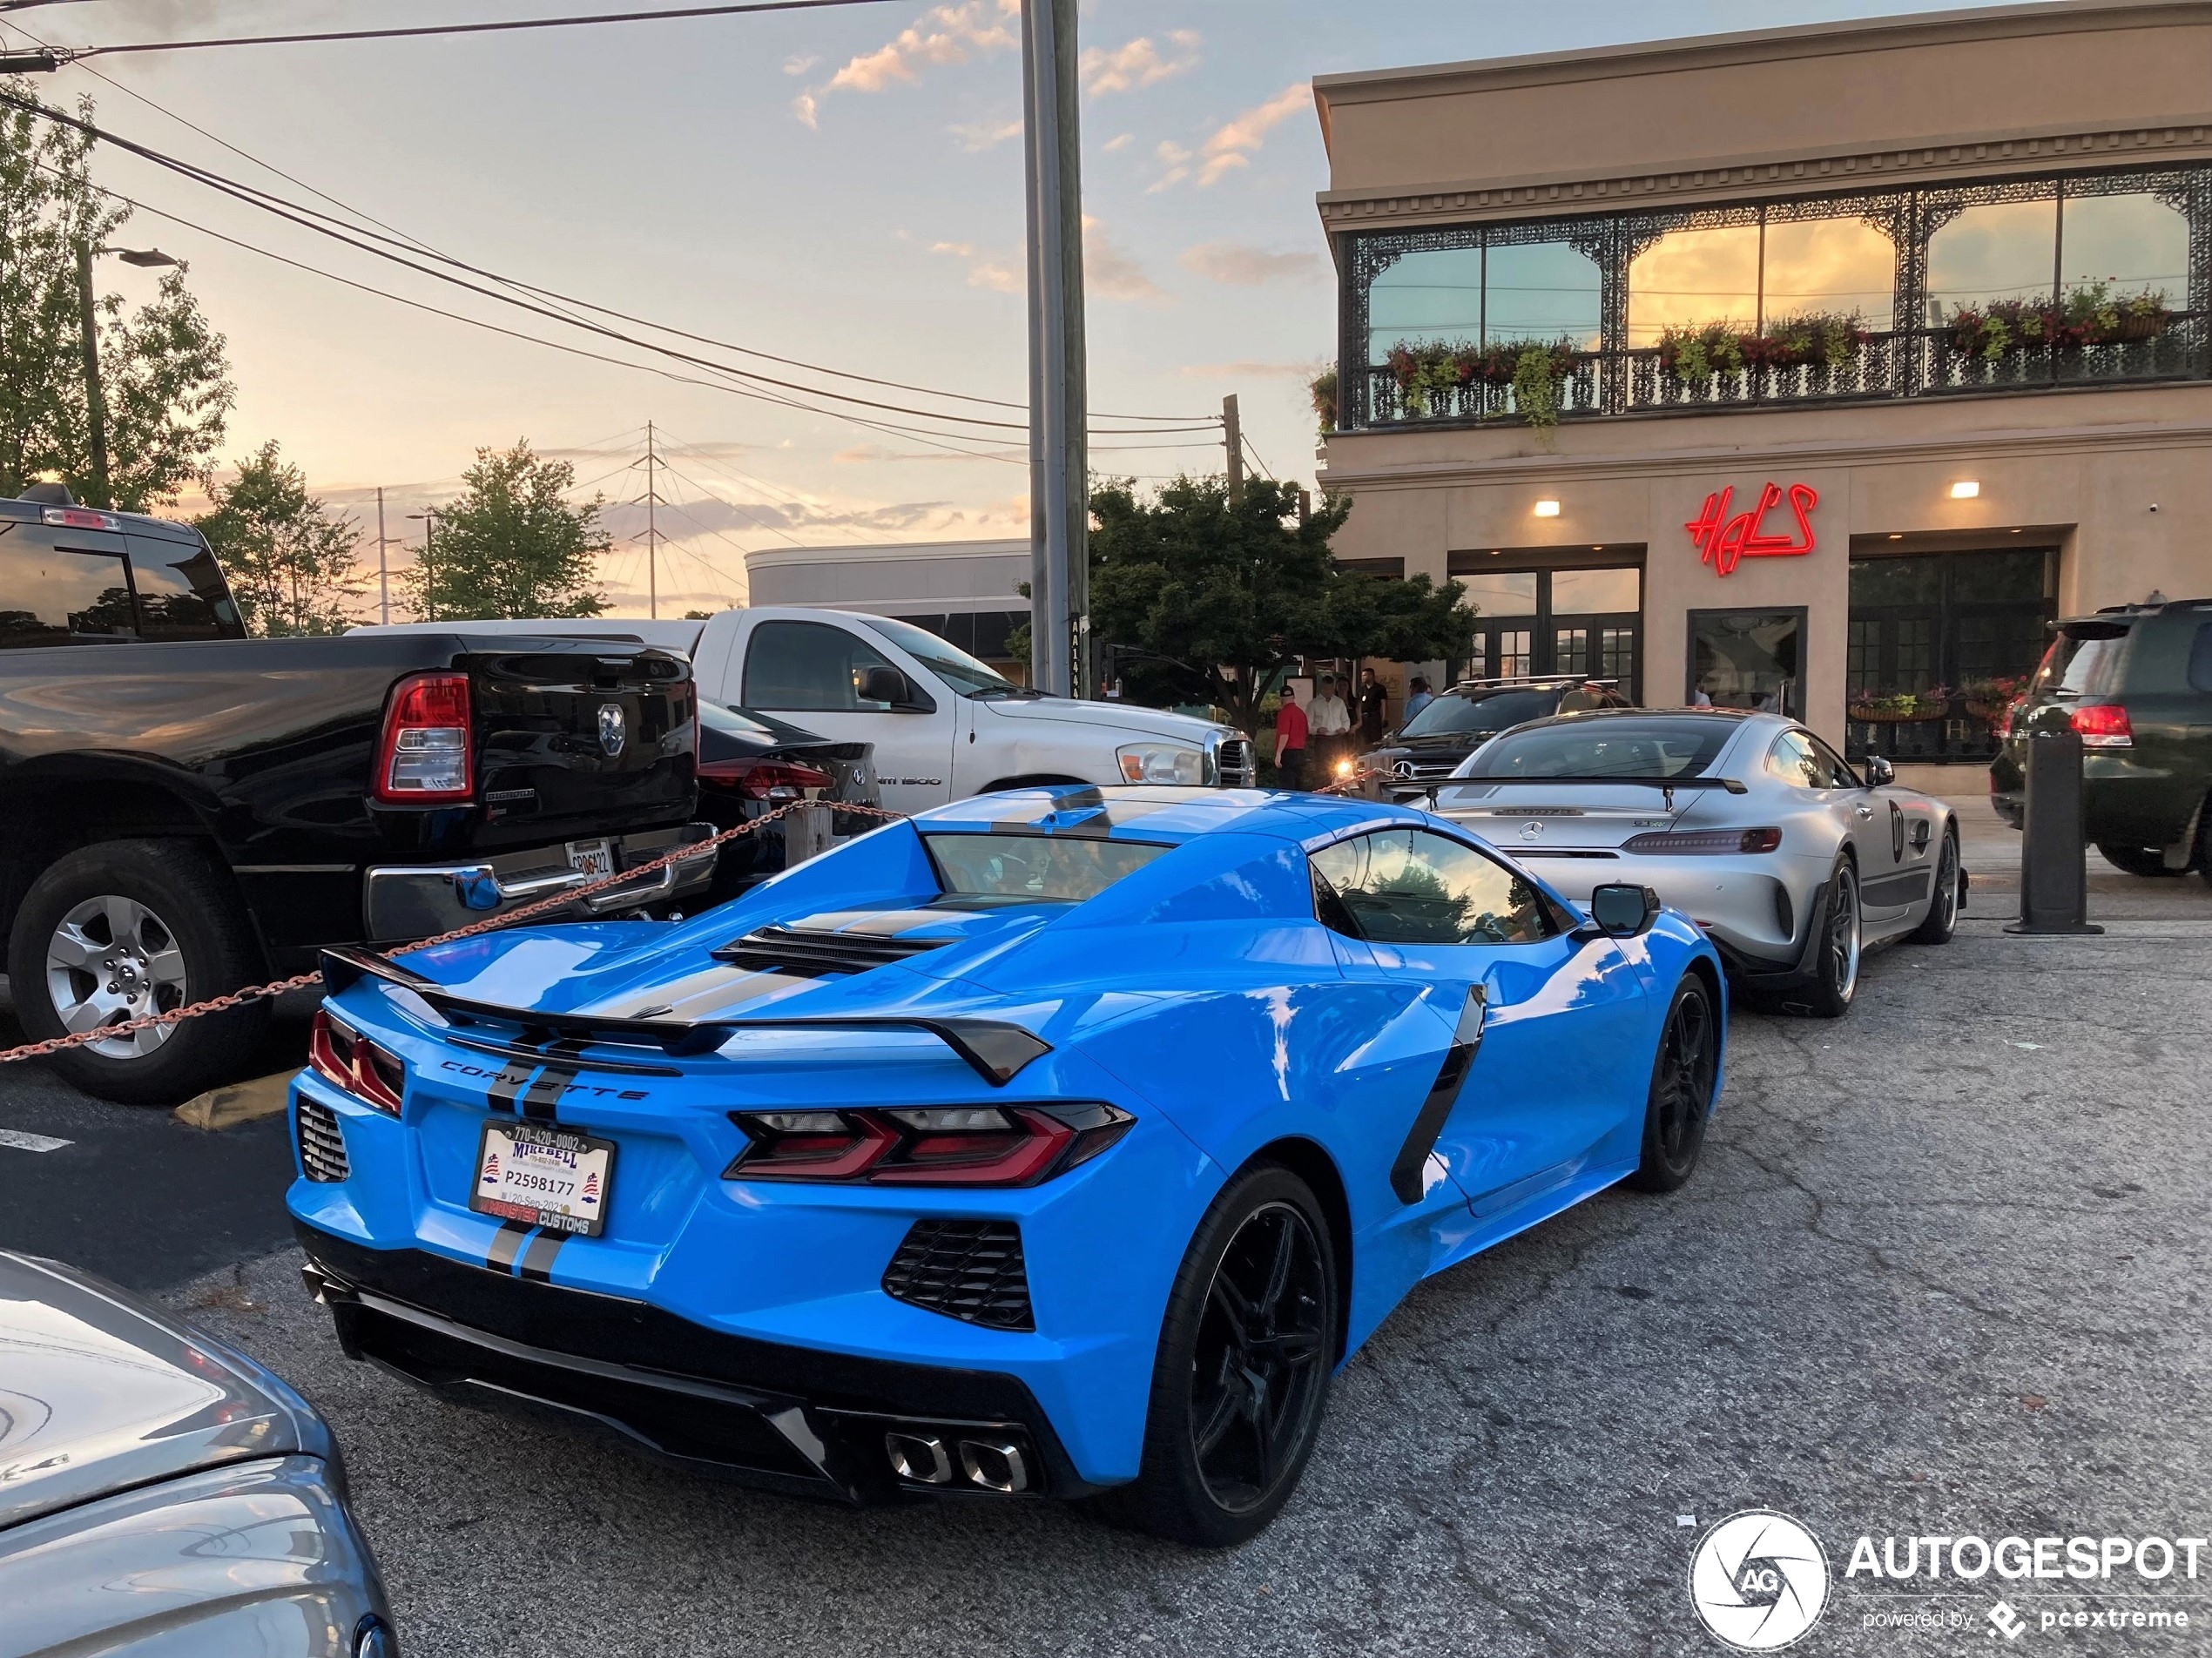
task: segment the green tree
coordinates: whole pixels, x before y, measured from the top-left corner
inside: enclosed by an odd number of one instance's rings
[[[509,450],[478,449],[476,463],[464,474],[465,493],[438,515],[433,561],[405,576],[417,608],[424,616],[466,619],[588,617],[603,612],[606,600],[597,590],[596,558],[611,545],[600,522],[604,495],[577,507],[564,498],[576,482],[571,463],[538,457],[523,439]]]
[[[212,510],[196,522],[222,564],[249,630],[264,636],[331,634],[343,631],[354,620],[348,609],[362,590],[354,576],[358,526],[347,514],[335,514],[308,492],[303,469],[282,461],[278,441],[272,440],[239,466],[235,479],[227,485],[209,482]]]
[[[131,215],[91,184],[91,138],[13,105],[0,105],[0,495],[12,495],[41,474],[58,473],[81,500],[95,497],[82,347],[78,250],[109,245]],[[139,511],[173,498],[182,486],[199,476],[219,449],[236,391],[227,374],[225,339],[212,329],[185,286],[185,270],[166,270],[154,300],[130,313],[117,293],[96,294],[95,307],[106,414],[111,505]],[[0,86],[20,98],[32,95],[29,82],[12,78]],[[78,111],[91,119],[89,100]]]
[[[1329,542],[1351,509],[1349,497],[1329,496],[1301,523],[1293,488],[1269,480],[1248,480],[1232,503],[1223,479],[1185,476],[1165,484],[1150,502],[1139,501],[1130,482],[1104,481],[1091,495],[1090,593],[1093,637],[1167,664],[1198,698],[1226,710],[1232,724],[1249,733],[1259,730],[1261,700],[1272,690],[1276,670],[1293,656],[1380,656],[1402,660],[1465,657],[1471,653],[1474,617],[1457,581],[1435,586],[1426,575],[1390,582],[1342,570],[1330,555]]]

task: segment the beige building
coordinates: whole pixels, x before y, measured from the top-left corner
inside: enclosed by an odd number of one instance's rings
[[[1474,673],[1576,672],[1623,678],[1644,703],[1782,706],[1859,752],[1968,760],[1989,752],[1988,705],[2039,658],[2047,618],[2145,598],[2212,595],[2212,7],[2209,0],[2076,0],[1321,78],[1314,84],[1331,167],[1318,210],[1340,273],[1338,429],[1324,440],[1322,482],[1356,497],[1339,551],[1376,570],[1462,579],[1483,614]]]

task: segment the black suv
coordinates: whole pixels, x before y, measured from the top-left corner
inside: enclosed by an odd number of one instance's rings
[[[1509,728],[1559,713],[1635,705],[1609,680],[1590,680],[1575,675],[1464,681],[1435,698],[1377,748],[1359,757],[1359,770],[1372,778],[1371,791],[1379,798],[1410,799],[1424,795],[1485,741]]]
[[[2012,717],[1991,773],[1992,802],[1999,814],[2017,829],[2024,822],[2026,745],[2035,732],[2074,729],[2083,737],[2086,836],[2116,867],[2144,876],[2180,874],[2192,866],[2212,883],[2212,813],[2205,810],[2212,787],[2212,598],[2114,608],[2054,623],[2055,637]]]

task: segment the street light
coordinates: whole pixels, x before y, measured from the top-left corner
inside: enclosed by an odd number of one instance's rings
[[[127,263],[141,268],[179,266],[181,262],[156,249],[95,248],[81,241],[78,246],[82,350],[87,382],[86,395],[92,480],[92,505],[111,509],[113,505],[110,483],[105,410],[98,353],[97,315],[91,264],[96,254],[114,254]]]

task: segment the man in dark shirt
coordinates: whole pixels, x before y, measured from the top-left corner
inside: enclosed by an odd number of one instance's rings
[[[1370,747],[1379,744],[1384,736],[1387,722],[1387,693],[1372,669],[1362,669],[1357,693],[1359,727],[1362,741]]]

